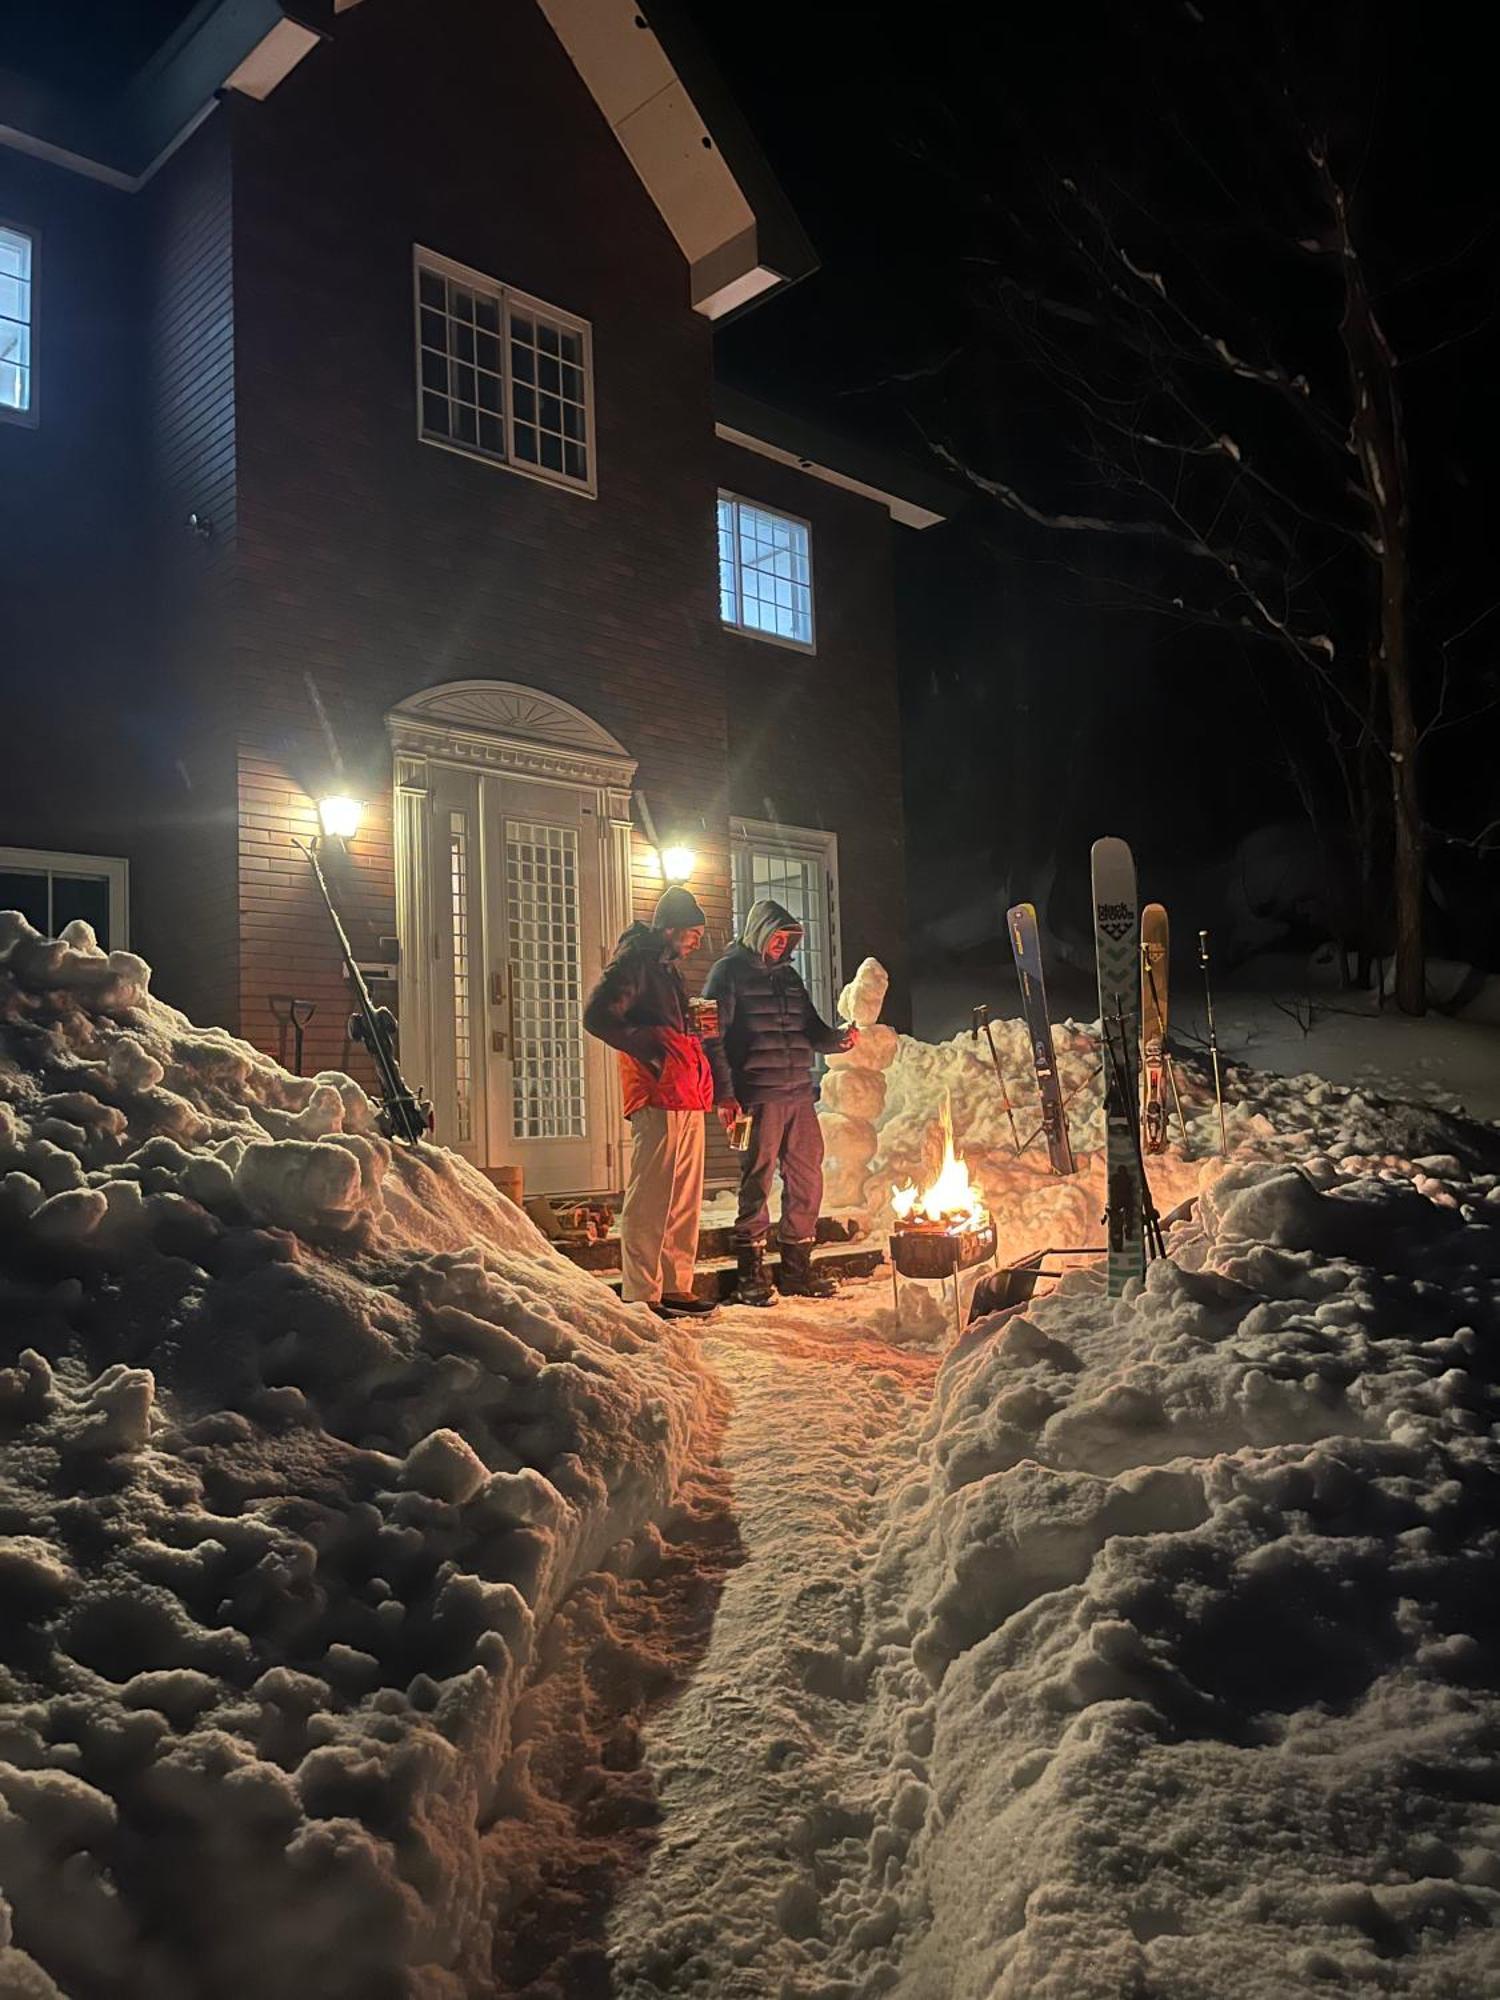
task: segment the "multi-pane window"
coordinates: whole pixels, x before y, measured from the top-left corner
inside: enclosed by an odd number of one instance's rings
[[[31,234],[12,226],[0,223],[0,417],[30,419],[35,413],[35,384],[33,344],[34,325],[35,247]]]
[[[723,623],[742,631],[811,650],[814,642],[810,538],[808,524],[733,495],[718,496],[718,534],[721,612]]]
[[[421,438],[508,465],[522,472],[590,492],[594,490],[590,335],[588,325],[475,273],[419,251],[415,275]]]
[[[467,815],[459,810],[449,812],[449,861],[451,933],[453,970],[456,1137],[461,1145],[473,1139],[473,1002],[470,955],[469,872]]]

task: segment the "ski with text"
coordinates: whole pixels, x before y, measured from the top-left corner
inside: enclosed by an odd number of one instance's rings
[[[1107,1288],[1110,1296],[1121,1296],[1127,1281],[1143,1275],[1145,1258],[1144,1229],[1145,1188],[1140,1149],[1137,1072],[1140,1031],[1141,967],[1135,865],[1125,841],[1111,837],[1094,842],[1091,858],[1106,1119],[1106,1166],[1108,1255]]]
[[[1009,909],[1007,919],[1020,988],[1024,1020],[1030,1042],[1040,1101],[1042,1124],[1052,1170],[1059,1175],[1072,1175],[1076,1170],[1053,1045],[1035,906],[1023,902]]]

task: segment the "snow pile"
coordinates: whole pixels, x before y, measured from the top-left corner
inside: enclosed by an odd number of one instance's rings
[[[1001,1261],[1016,1259],[1039,1246],[1080,1247],[1098,1243],[1104,1202],[1104,1121],[1098,1026],[1067,1021],[1053,1024],[1054,1051],[1078,1173],[1065,1180],[1053,1175],[1045,1145],[1029,1037],[1021,1021],[994,1021],[990,1030],[1006,1081],[1003,1095],[985,1035],[962,1034],[932,1045],[901,1034],[871,1018],[853,1052],[831,1058],[820,1102],[828,1207],[856,1215],[872,1230],[890,1228],[890,1190],[910,1180],[922,1185],[934,1169],[934,1141],[943,1098],[951,1100],[956,1145],[996,1222]],[[1219,1148],[1211,1075],[1192,1062],[1178,1062],[1177,1085],[1191,1131],[1185,1147],[1173,1116],[1169,1150],[1147,1162],[1157,1208],[1165,1213],[1198,1189],[1203,1161]],[[1231,1078],[1226,1090],[1232,1144],[1269,1132]],[[856,982],[866,981],[865,1007],[884,999],[884,974],[868,961],[841,1000],[841,1010],[859,1019],[859,1006],[852,1004]],[[1005,1106],[1008,1096],[1022,1150],[1018,1156]]]
[[[703,1375],[677,1336],[556,1256],[528,1220],[454,1155],[388,1145],[363,1092],[343,1075],[297,1079],[222,1031],[202,1032],[148,995],[148,968],[126,952],[103,955],[81,923],[50,942],[10,912],[0,918],[0,1888],[0,1991],[40,1995],[265,1995],[458,1994],[485,1983],[488,1947],[482,1830],[495,1811],[513,1709],[552,1611],[583,1574],[648,1557],[702,1401]]]
[[[1329,1090],[1262,1151],[1230,1163],[1130,1300],[1106,1302],[1093,1273],[1073,1273],[1050,1298],[971,1328],[944,1359],[925,1438],[874,1552],[843,1683],[868,1705],[870,1790],[829,1804],[841,1835],[809,1860],[808,1976],[788,1991],[929,2000],[1274,2000],[1293,1991],[1463,1996],[1500,1990],[1500,1450],[1495,1431],[1500,1299],[1500,1145],[1494,1131]]]

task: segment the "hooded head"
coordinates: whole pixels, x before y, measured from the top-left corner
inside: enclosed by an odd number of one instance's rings
[[[691,893],[682,885],[672,885],[659,898],[653,914],[652,927],[666,937],[671,954],[675,956],[691,956],[701,943],[706,924],[706,915]]]
[[[760,899],[753,904],[747,914],[741,933],[741,942],[746,949],[763,960],[771,963],[782,962],[789,958],[803,937],[803,926],[785,907],[770,899]]]

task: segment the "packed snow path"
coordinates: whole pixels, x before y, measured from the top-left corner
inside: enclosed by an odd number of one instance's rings
[[[727,1577],[708,1649],[685,1694],[646,1731],[646,1754],[656,1776],[663,1825],[649,1868],[624,1892],[610,1929],[616,1994],[701,1996],[701,2000],[760,2000],[807,1976],[825,1950],[822,1904],[840,1902],[840,1858],[862,1852],[875,1792],[890,1779],[889,1745],[871,1735],[858,1662],[864,1646],[865,1572],[875,1543],[873,1533],[910,1463],[936,1367],[933,1354],[893,1348],[863,1331],[885,1288],[875,1280],[826,1305],[725,1312],[703,1342],[704,1359],[730,1392],[722,1455],[743,1554]]]

